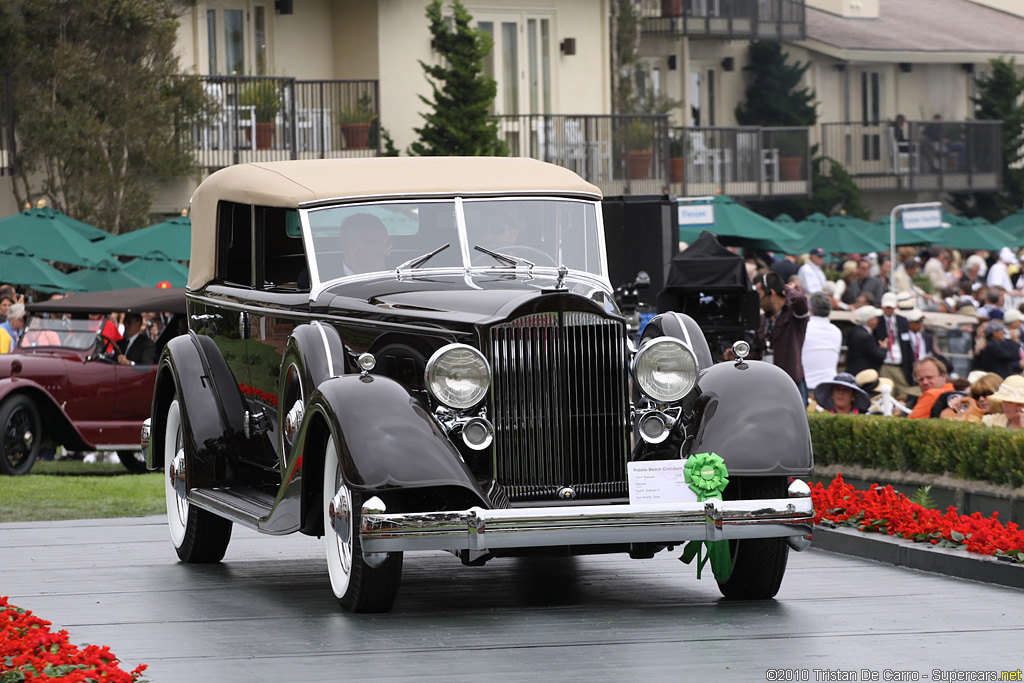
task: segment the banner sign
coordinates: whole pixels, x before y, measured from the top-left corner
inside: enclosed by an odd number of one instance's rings
[[[681,203],[678,210],[679,220],[679,226],[710,226],[715,224],[714,204],[691,204]]]
[[[908,210],[902,212],[902,219],[904,230],[916,230],[933,229],[942,227],[942,214],[941,209],[937,208],[928,209]]]

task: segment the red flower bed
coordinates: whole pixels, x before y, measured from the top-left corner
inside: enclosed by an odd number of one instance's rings
[[[839,473],[826,489],[820,483],[812,487],[812,497],[816,513],[815,523],[828,522],[854,527],[861,531],[876,532],[903,538],[990,555],[1005,556],[1024,563],[1024,534],[1015,523],[1002,524],[998,519],[998,512],[994,512],[991,518],[985,518],[979,513],[960,515],[952,505],[944,512],[923,507],[896,491],[891,486],[881,487],[873,483],[868,491],[858,491],[846,484]]]
[[[58,681],[70,683],[80,682],[141,683],[141,673],[147,668],[143,663],[129,673],[118,667],[119,659],[105,646],[86,645],[82,650],[68,642],[68,635],[65,629],[53,634],[50,630],[51,623],[34,616],[31,611],[9,605],[7,597],[0,596],[0,682],[17,683],[33,681]]]

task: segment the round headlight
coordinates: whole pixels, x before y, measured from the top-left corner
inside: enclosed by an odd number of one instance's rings
[[[634,359],[632,369],[634,378],[642,392],[656,402],[667,403],[680,400],[692,390],[696,382],[698,370],[697,361],[691,349],[678,339],[660,336],[643,344]]]
[[[468,409],[480,403],[487,396],[490,380],[490,370],[486,359],[476,348],[462,344],[450,344],[436,351],[427,362],[425,380],[429,391],[437,400],[446,406],[459,410]]]

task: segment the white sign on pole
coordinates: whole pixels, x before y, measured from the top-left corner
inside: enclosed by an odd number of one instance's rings
[[[916,230],[933,229],[942,227],[942,216],[941,209],[935,208],[928,209],[906,210],[902,212],[903,229],[907,230]]]
[[[684,226],[715,225],[714,204],[680,204],[678,209],[679,225]]]

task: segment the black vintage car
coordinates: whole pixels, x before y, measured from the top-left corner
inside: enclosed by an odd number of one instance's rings
[[[765,600],[777,594],[790,548],[809,544],[814,512],[803,477],[812,471],[812,457],[806,415],[795,387],[779,369],[762,363],[741,361],[715,364],[700,328],[689,316],[664,312],[648,324],[638,350],[629,341],[608,280],[599,190],[568,170],[529,159],[463,158],[378,158],[243,164],[217,171],[198,187],[192,199],[192,256],[187,296],[190,333],[170,341],[160,359],[151,422],[142,432],[150,468],[166,471],[167,510],[172,542],[184,562],[219,562],[236,523],[270,534],[301,533],[324,537],[332,591],[348,611],[386,611],[394,604],[406,551],[446,549],[468,566],[520,554],[628,553],[638,559],[691,541],[728,551],[729,571],[715,573],[724,596]]]

